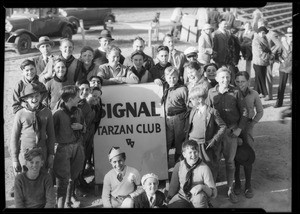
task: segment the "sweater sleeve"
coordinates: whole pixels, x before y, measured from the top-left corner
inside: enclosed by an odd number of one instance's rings
[[[14,121],[11,134],[10,149],[12,160],[14,162],[20,161],[19,160],[19,158],[18,158],[20,150],[20,138],[22,126],[22,124],[20,120],[21,115],[20,111],[18,111],[14,118]]]
[[[14,184],[14,193],[15,207],[18,208],[25,208],[25,198],[23,194],[22,187],[22,180],[21,178],[22,174],[20,174],[16,176]]]
[[[167,198],[170,198],[171,199],[174,195],[178,193],[180,187],[179,178],[179,174],[178,176],[179,171],[179,167],[180,163],[179,161],[174,167],[172,175],[169,189]]]
[[[256,111],[256,113],[253,119],[253,120],[255,123],[259,122],[259,121],[262,117],[264,112],[261,100],[259,97],[258,93],[254,94],[256,95],[255,97],[254,104]]]
[[[46,174],[45,183],[45,187],[44,185],[46,196],[45,194],[46,201],[45,208],[54,208],[56,204],[56,202],[55,193],[52,181],[50,174]]]
[[[219,143],[223,137],[224,134],[226,129],[226,125],[225,123],[220,116],[219,112],[215,109],[213,110],[214,114],[214,118],[216,123],[218,127],[218,131],[217,132],[214,136],[214,139]]]
[[[104,178],[103,185],[102,195],[103,205],[104,208],[112,208],[111,199],[111,180],[109,175],[110,175],[109,171],[105,176]]]
[[[206,165],[204,166],[203,167],[203,178],[204,184],[208,186],[212,191],[212,196],[211,194],[210,198],[216,198],[217,194],[217,189],[215,184],[214,179],[212,175],[211,171],[207,165]]]
[[[55,140],[55,135],[54,126],[53,117],[51,112],[49,109],[47,117],[47,128],[46,126],[48,140],[47,141],[47,147],[48,155],[54,155],[54,147],[56,139]]]
[[[134,198],[143,192],[144,190],[141,185],[141,177],[139,172],[135,169],[134,168],[135,179],[134,177],[134,182],[136,186],[136,190],[128,195],[130,195],[132,197],[130,198]]]
[[[23,108],[21,105],[20,94],[22,85],[21,87],[21,83],[18,83],[15,87],[13,91],[13,103],[12,105],[13,109],[13,113],[16,114],[16,112]]]

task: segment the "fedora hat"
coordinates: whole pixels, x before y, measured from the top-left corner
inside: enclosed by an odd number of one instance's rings
[[[110,161],[113,157],[120,155],[121,154],[125,154],[125,153],[124,151],[123,153],[119,147],[112,147],[110,150],[108,157]]]
[[[102,30],[99,37],[98,38],[98,39],[105,38],[110,39],[112,42],[114,40],[111,35],[110,31],[106,30]]]
[[[24,89],[21,93],[21,95],[20,99],[24,99],[28,96],[36,93],[40,93],[42,94],[48,92],[39,85],[34,83],[30,83],[26,85]]]
[[[37,43],[35,47],[38,49],[39,49],[39,47],[43,44],[50,44],[51,48],[52,47],[54,46],[54,42],[51,40],[50,39],[48,36],[43,36],[39,38],[39,42]]]
[[[213,28],[210,24],[206,23],[205,25],[204,23],[202,30],[210,29],[214,29]]]
[[[242,145],[237,147],[236,155],[235,157],[235,161],[236,161],[241,165],[245,166],[253,164],[255,160],[255,153],[254,151],[249,144],[244,142]]]

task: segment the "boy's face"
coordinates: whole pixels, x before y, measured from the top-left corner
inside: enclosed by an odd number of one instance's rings
[[[216,77],[216,68],[213,66],[209,66],[206,68],[206,72],[204,73],[206,73],[206,77],[209,79],[215,79]]]
[[[59,79],[63,79],[64,75],[65,77],[66,71],[66,67],[64,63],[63,62],[59,62],[57,63],[56,63],[54,67],[55,73],[55,74]]]
[[[266,35],[265,31],[262,31],[257,34],[262,38],[266,36]]]
[[[85,84],[83,84],[79,86],[80,92],[80,98],[83,99],[87,98],[90,93],[90,89],[89,85]]]
[[[101,81],[97,78],[92,78],[90,81],[90,87],[99,87],[101,90],[102,84],[101,86]]]
[[[173,74],[165,75],[166,82],[170,85],[168,86],[173,87],[178,81],[178,74],[175,72],[171,73]]]
[[[69,98],[68,102],[67,102],[69,105],[69,107],[77,107],[78,106],[78,102],[80,101],[79,91],[74,98]]]
[[[191,102],[193,107],[195,107],[199,106],[200,102],[201,104],[202,98],[198,97],[192,97],[194,98],[190,98],[190,102]]]
[[[62,56],[66,59],[67,59],[72,55],[74,48],[72,43],[68,41],[64,41],[60,46],[60,50],[62,54]]]
[[[26,167],[28,168],[28,172],[32,173],[33,174],[38,174],[40,170],[43,165],[43,162],[40,156],[37,156],[35,157],[31,160],[30,161],[26,161]]]
[[[50,44],[42,44],[41,46],[40,44],[39,51],[40,51],[42,55],[47,56],[49,56],[51,54],[51,50],[52,48]]]
[[[246,89],[247,89],[249,85],[249,80],[248,82],[245,76],[237,76],[235,80],[236,85],[238,86],[241,91],[246,91]]]
[[[95,90],[92,92],[92,97],[96,100],[98,101],[96,102],[99,102],[101,97],[101,91]]]
[[[149,177],[151,178],[149,178],[144,182],[143,189],[145,190],[146,194],[151,196],[155,195],[155,193],[158,189],[158,183],[157,179],[153,178]]]
[[[113,169],[114,169],[118,172],[122,172],[125,166],[125,161],[123,157],[121,156],[123,155],[118,155],[114,157],[110,160],[110,164],[111,163]]]
[[[160,64],[162,65],[166,65],[168,62],[168,58],[169,54],[168,51],[164,50],[162,50],[158,52],[157,55],[157,59],[158,59]]]
[[[189,165],[191,166],[193,165],[198,161],[199,157],[199,151],[195,149],[193,149],[189,146],[185,148],[182,154],[183,154],[183,156],[186,160]]]
[[[230,82],[230,74],[227,72],[219,72],[216,77],[216,81],[218,82],[221,87],[228,87],[228,86]]]
[[[163,43],[164,46],[168,46],[168,47],[171,52],[174,48],[174,42],[173,38],[168,36],[169,37],[166,37]]]
[[[107,56],[107,58],[109,62],[109,64],[112,64],[113,65],[118,63],[120,58],[120,53],[117,51],[112,50]]]
[[[143,56],[141,55],[135,55],[134,57],[133,55],[132,61],[135,67],[138,69],[142,68],[144,60]]]
[[[35,109],[37,106],[38,108],[39,103],[41,102],[42,96],[40,93],[36,93],[32,94],[26,97],[25,100],[27,102],[30,107],[30,108]]]
[[[100,40],[99,38],[99,43],[101,48],[105,50],[106,50],[106,49],[110,42],[111,41],[106,38],[101,38]]]
[[[193,55],[186,56],[187,61],[192,62],[193,61],[197,61],[197,54],[193,54]]]
[[[143,51],[145,47],[143,42],[139,40],[135,40],[133,44],[133,50],[136,51]]]
[[[90,65],[92,63],[93,57],[94,56],[92,51],[88,50],[87,51],[82,53],[81,56],[82,62],[87,65]]]
[[[31,65],[27,65],[27,67],[26,65],[22,71],[23,76],[29,81],[31,81],[36,75],[36,70],[35,66]]]
[[[199,73],[196,69],[186,68],[185,68],[187,72],[187,76],[189,80],[189,82],[194,83],[195,83],[200,80],[201,76],[200,78],[200,70]]]

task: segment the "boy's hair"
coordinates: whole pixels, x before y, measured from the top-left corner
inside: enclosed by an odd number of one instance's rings
[[[195,61],[192,61],[188,62],[184,64],[184,68],[194,69],[198,71],[200,71],[201,67],[199,63]]]
[[[60,46],[65,42],[70,42],[73,46],[73,48],[75,44],[74,43],[71,39],[67,38],[62,38],[60,41]]]
[[[248,72],[244,71],[239,71],[237,74],[236,72],[235,79],[239,76],[244,76],[248,82],[249,78],[250,80],[250,76]]]
[[[26,66],[31,65],[33,65],[35,68],[35,62],[31,60],[27,59],[23,61],[20,66],[21,70],[24,70]]]
[[[99,76],[91,76],[89,79],[90,82],[93,78],[96,78],[100,80],[101,86],[103,83],[103,79]]]
[[[59,56],[56,60],[55,58],[53,65],[55,66],[57,63],[62,62],[63,62],[66,67],[66,63],[65,59],[64,59],[60,57]]]
[[[65,102],[69,102],[67,101],[71,98],[77,97],[76,96],[79,91],[79,88],[77,86],[73,85],[67,85],[69,86],[65,86],[61,89],[60,93],[61,91],[61,99]]]
[[[94,56],[94,50],[89,46],[85,46],[81,49],[80,54],[81,56],[82,54],[83,53],[89,50],[90,51],[93,53]]]
[[[219,24],[224,21],[227,21],[223,18],[219,20],[218,24]]]
[[[79,87],[84,84],[88,85],[89,88],[90,86],[89,81],[85,80],[87,79],[83,79],[75,82],[77,83],[75,85]]]
[[[216,71],[216,75],[217,75],[222,72],[226,72],[230,75],[231,75],[231,71],[225,66],[223,66]]]
[[[137,40],[141,41],[144,45],[145,43],[144,39],[139,36],[137,36],[133,41],[133,43]]]
[[[183,142],[182,145],[182,152],[183,152],[185,151],[187,147],[191,147],[191,149],[199,151],[199,147],[197,142],[194,140],[187,140]]]
[[[42,148],[40,147],[32,147],[34,148],[26,149],[24,156],[24,157],[26,161],[30,161],[34,158],[38,156],[40,156],[42,160],[44,159],[43,154]]]
[[[217,69],[215,70],[218,70],[218,66],[214,63],[210,63],[206,64],[203,68],[203,72],[207,72],[206,71],[209,66],[213,66]]]
[[[167,46],[161,45],[159,47],[158,45],[157,52],[158,53],[161,51],[167,51],[169,54],[169,48]]]
[[[177,76],[179,76],[179,72],[177,68],[172,66],[168,67],[167,67],[164,72],[165,76],[168,75],[177,74]]]
[[[168,33],[169,34],[165,34],[165,36],[164,36],[162,41],[164,42],[167,37],[169,37],[173,39],[173,36],[172,35]]]
[[[189,93],[189,99],[196,98],[201,98],[206,99],[208,95],[208,91],[209,89],[207,84],[201,84],[199,85],[198,85],[192,88],[190,92]]]
[[[108,55],[113,51],[118,51],[120,55],[121,53],[121,49],[118,47],[114,45],[109,45],[106,51],[107,56]]]

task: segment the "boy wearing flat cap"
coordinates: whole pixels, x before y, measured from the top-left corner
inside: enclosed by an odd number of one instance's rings
[[[51,111],[45,106],[42,103],[43,96],[46,94],[46,90],[39,85],[34,83],[29,83],[31,84],[27,84],[22,92],[20,99],[24,101],[25,104],[23,108],[16,113],[11,133],[10,147],[10,151],[13,163],[13,168],[15,173],[19,173],[25,171],[26,168],[24,168],[25,164],[24,154],[26,150],[37,146],[42,148],[43,156],[45,160],[45,168],[52,168],[53,164],[54,152],[54,145],[56,140],[54,130],[53,120]]]
[[[109,152],[108,158],[111,165],[112,165],[112,169],[104,176],[102,196],[103,204],[103,208],[128,208],[133,207],[133,200],[137,195],[141,194],[143,190],[140,186],[141,178],[138,170],[132,167],[125,165],[126,156],[124,152],[123,153],[119,147],[112,147]]]
[[[128,67],[128,69],[138,77],[139,81],[138,83],[142,83],[153,82],[152,76],[151,75],[149,71],[144,67],[143,63],[145,58],[145,54],[141,51],[134,51],[131,55],[132,66]]]
[[[108,63],[108,60],[106,56],[106,52],[108,47],[114,39],[112,38],[111,33],[110,31],[103,29],[105,30],[102,30],[98,39],[100,46],[96,49],[94,51],[94,56],[93,60],[95,64],[99,66],[100,65],[107,63]],[[122,65],[125,59],[124,56],[120,53],[120,57],[119,61]]]
[[[12,104],[13,109],[13,113],[16,114],[16,112],[23,108],[25,105],[20,98],[21,97],[21,93],[24,89],[27,84],[34,83],[38,85],[44,90],[46,90],[45,85],[39,81],[39,78],[37,74],[35,65],[34,61],[27,59],[23,61],[20,66],[22,72],[22,76],[21,80],[18,81],[14,88],[13,95],[13,106]],[[44,96],[43,102],[46,104],[46,96]]]
[[[135,38],[133,42],[133,50],[134,52],[139,51],[143,52],[144,56],[143,67],[144,65],[145,69],[149,71],[155,64],[153,58],[149,56],[144,53],[145,46],[145,42],[144,39],[138,36],[138,37]],[[128,67],[132,66],[133,64],[132,57],[132,53],[131,56],[126,57],[124,61],[124,65]]]
[[[35,62],[37,73],[37,75],[41,74],[44,70],[48,62],[53,59],[54,56],[51,53],[52,47],[54,47],[54,42],[47,36],[43,36],[39,38],[39,42],[37,43],[35,47],[41,52],[41,55],[33,58],[32,60]]]
[[[134,199],[134,208],[166,208],[165,199],[165,194],[158,190],[159,181],[158,176],[153,173],[149,173],[144,175],[141,180],[142,185],[144,190],[144,192],[139,195],[135,198]]]

